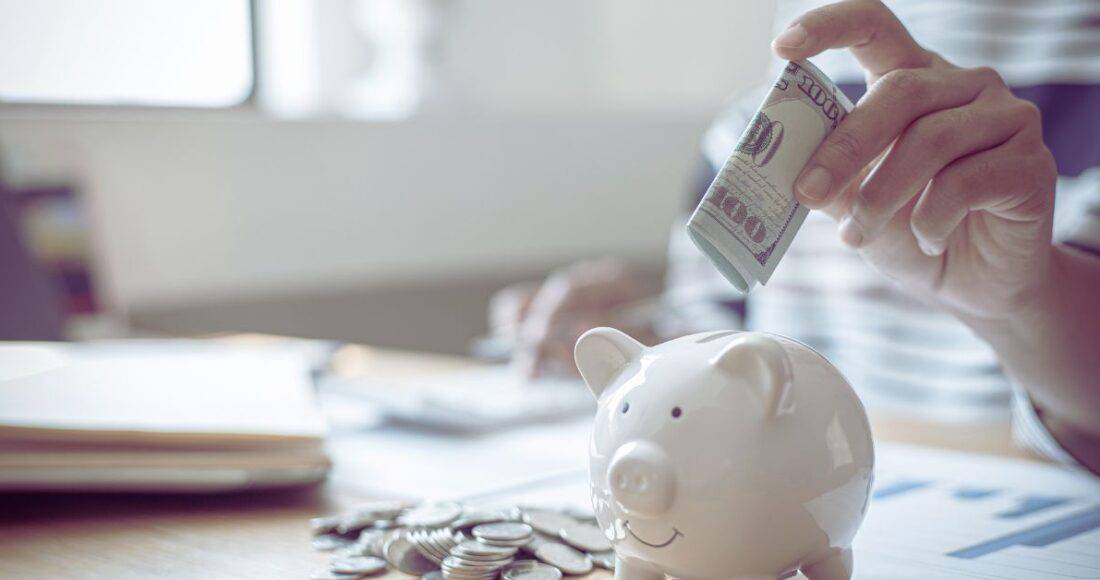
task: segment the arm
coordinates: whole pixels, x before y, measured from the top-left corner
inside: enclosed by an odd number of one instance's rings
[[[808,58],[828,48],[849,48],[865,70],[869,92],[814,153],[794,187],[800,201],[839,220],[838,236],[876,269],[897,282],[904,290],[952,313],[993,347],[1011,379],[1028,393],[1053,436],[1082,463],[1100,474],[1100,258],[1051,242],[1056,166],[1043,141],[1039,109],[1015,96],[994,70],[960,68],[918,45],[888,8],[876,0],[850,0],[825,6],[802,15],[772,43],[779,56],[790,59]]]
[[[973,317],[962,313],[958,316],[993,347],[1011,379],[1027,390],[1045,425],[1067,451],[1092,471],[1100,473],[1100,258],[1062,244],[1051,246],[1050,271],[1047,281],[1031,302],[1004,318],[996,319]]]

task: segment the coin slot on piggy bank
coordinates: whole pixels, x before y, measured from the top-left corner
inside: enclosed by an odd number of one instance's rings
[[[615,328],[596,328],[581,336],[574,351],[578,369],[599,403],[590,446],[590,486],[596,520],[615,553],[617,579],[658,580],[665,578],[782,578],[800,571],[812,580],[848,579],[854,570],[850,545],[866,513],[873,476],[874,451],[864,406],[836,367],[809,347],[785,337],[757,332],[720,332],[689,336],[648,348]]]

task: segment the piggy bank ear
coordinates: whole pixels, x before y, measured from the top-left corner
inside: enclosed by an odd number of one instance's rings
[[[584,380],[597,399],[626,365],[640,356],[644,346],[626,334],[613,328],[601,327],[589,330],[578,339],[575,348],[575,359],[578,369]]]
[[[747,334],[736,338],[709,362],[726,373],[745,379],[749,384],[758,387],[765,403],[769,416],[775,416],[791,412],[794,406],[789,393],[793,375],[790,359],[780,343],[776,340],[759,334]]]

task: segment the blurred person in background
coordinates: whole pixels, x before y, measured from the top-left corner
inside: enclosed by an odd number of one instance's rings
[[[532,375],[572,368],[572,346],[582,332],[596,326],[616,326],[648,344],[703,330],[740,328],[785,334],[812,346],[840,367],[865,398],[884,392],[901,401],[944,400],[948,406],[1006,399],[1011,392],[1017,441],[1050,458],[1100,473],[1100,140],[1100,0],[976,2],[852,0],[818,7],[780,0],[777,22],[786,23],[771,45],[777,57],[788,60],[811,58],[858,105],[816,151],[794,186],[800,202],[813,209],[769,284],[744,297],[735,291],[689,242],[682,222],[673,227],[667,278],[656,315],[637,316],[648,294],[629,269],[611,260],[581,263],[551,274],[543,283],[508,287],[494,297],[489,318],[495,332],[513,341],[513,362]],[[703,137],[704,168],[684,209],[691,212],[725,162],[768,87],[737,100]]]

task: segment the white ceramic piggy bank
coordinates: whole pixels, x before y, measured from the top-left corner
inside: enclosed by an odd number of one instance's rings
[[[869,424],[862,404],[841,374],[823,357],[808,347],[781,336],[751,332],[714,332],[685,337],[649,348],[614,328],[596,328],[583,335],[576,344],[575,359],[582,376],[599,401],[590,448],[591,493],[597,520],[615,547],[617,579],[640,580],[732,578],[785,578],[799,570],[812,580],[850,579],[853,563],[850,546],[867,508],[873,473],[873,448]]]

